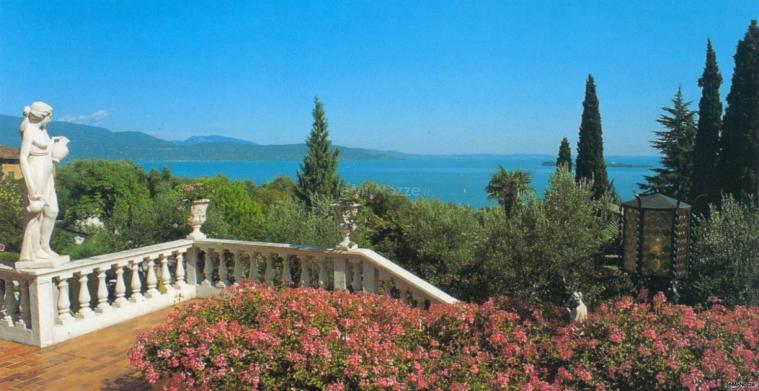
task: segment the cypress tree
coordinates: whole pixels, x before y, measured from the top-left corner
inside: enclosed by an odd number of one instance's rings
[[[698,113],[699,117],[693,153],[691,182],[692,186],[690,200],[696,212],[707,212],[709,203],[718,202],[720,193],[719,176],[717,171],[717,161],[719,153],[719,140],[722,123],[721,119],[722,113],[722,103],[720,97],[719,89],[722,82],[722,77],[718,67],[715,54],[710,40],[708,39],[705,65],[703,73],[697,84],[702,90]]]
[[[759,192],[759,46],[759,30],[756,20],[752,20],[747,32],[738,44],[734,58],[735,64],[731,87],[727,99],[727,106],[723,120],[722,149],[719,161],[719,170],[722,181],[722,191],[727,194],[731,194],[740,199]]]
[[[557,168],[564,166],[570,171],[572,170],[572,166],[571,151],[568,139],[564,137],[561,142],[557,159],[556,164]]]
[[[311,132],[306,142],[308,151],[297,174],[298,183],[296,189],[296,195],[309,206],[313,206],[317,198],[337,199],[343,182],[336,173],[339,150],[332,150],[328,132],[328,125],[321,101],[315,96],[312,114],[313,122]]]
[[[596,93],[596,87],[592,75],[589,75],[586,82],[585,98],[583,102],[583,110],[581,123],[579,131],[579,139],[577,149],[576,172],[576,180],[587,179],[592,180],[594,192],[597,198],[609,190],[609,184],[603,154],[603,145],[601,119],[599,109],[599,103]]]
[[[657,121],[666,129],[655,132],[657,139],[652,142],[652,146],[660,151],[662,155],[661,163],[663,167],[652,169],[657,174],[650,176],[645,176],[646,183],[640,185],[641,189],[657,191],[682,200],[688,200],[691,187],[690,180],[692,176],[693,149],[696,130],[695,117],[696,112],[689,109],[690,102],[683,101],[682,92],[679,87],[672,101],[672,107],[661,108],[664,112]]]

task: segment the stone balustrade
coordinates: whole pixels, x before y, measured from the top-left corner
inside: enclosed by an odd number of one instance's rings
[[[275,286],[308,287],[390,295],[410,305],[425,307],[433,303],[455,303],[455,299],[432,285],[371,250],[358,248],[346,250],[287,244],[210,239],[195,241],[196,256],[189,262],[199,262],[191,268],[203,272],[187,278],[188,282],[198,286],[198,297],[212,296],[221,289],[242,279],[246,279]]]
[[[433,303],[454,303],[455,299],[428,283],[371,250],[357,248],[346,250],[285,244],[212,239],[188,240],[171,242],[69,262],[53,268],[18,271],[7,265],[0,265],[0,338],[38,346],[47,346],[173,305],[184,300],[214,296],[228,286],[247,280],[278,286],[294,286],[366,292],[389,295],[413,306],[425,307]]]

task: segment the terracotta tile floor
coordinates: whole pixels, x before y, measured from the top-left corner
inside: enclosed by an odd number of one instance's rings
[[[139,318],[69,340],[57,345],[43,349],[6,341],[0,341],[0,390],[49,390],[54,391],[77,390],[150,390],[149,386],[139,377],[139,373],[130,365],[126,357],[127,350],[134,342],[137,332],[154,326],[165,320],[170,309],[166,309]]]

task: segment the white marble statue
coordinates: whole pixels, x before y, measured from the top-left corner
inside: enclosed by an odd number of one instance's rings
[[[68,140],[64,137],[51,137],[47,134],[46,126],[51,120],[53,108],[43,102],[36,102],[29,106],[25,107],[23,112],[24,118],[19,128],[22,140],[20,151],[20,168],[25,181],[27,193],[26,204],[27,220],[19,260],[15,265],[17,269],[54,267],[69,260],[69,256],[61,256],[54,252],[49,245],[58,212],[58,202],[54,182],[55,165],[68,154]]]
[[[578,322],[582,322],[586,320],[587,316],[587,308],[583,301],[583,294],[580,292],[573,292],[572,296],[572,300],[575,302],[576,306],[574,309],[570,310],[570,317],[572,321]]]

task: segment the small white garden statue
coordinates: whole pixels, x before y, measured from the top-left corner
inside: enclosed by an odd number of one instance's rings
[[[55,165],[68,155],[68,139],[64,137],[50,137],[45,128],[52,118],[53,108],[43,102],[35,102],[30,106],[25,107],[23,111],[24,118],[19,128],[22,139],[19,158],[21,171],[25,181],[27,193],[25,201],[26,205],[27,218],[19,260],[14,266],[18,269],[50,268],[69,261],[69,257],[57,254],[50,247],[50,241],[59,210],[54,181]]]
[[[583,293],[575,291],[572,295],[572,299],[576,306],[574,309],[568,309],[570,313],[570,317],[572,321],[578,322],[582,322],[586,320],[587,316],[587,308],[583,301]]]

